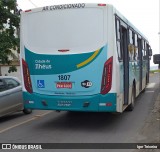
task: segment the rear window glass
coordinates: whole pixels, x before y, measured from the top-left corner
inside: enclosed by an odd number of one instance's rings
[[[75,48],[85,47],[92,46],[98,43],[103,41],[103,29],[104,31],[103,22],[103,9],[97,8],[86,8],[84,9],[72,9],[56,11],[36,12],[38,13],[23,14],[26,16],[23,20],[23,26],[22,26],[24,41],[27,45],[33,49],[38,51],[42,50],[42,54],[46,48],[51,50],[52,51],[59,49],[63,49],[65,48],[70,49],[72,48],[76,50]]]

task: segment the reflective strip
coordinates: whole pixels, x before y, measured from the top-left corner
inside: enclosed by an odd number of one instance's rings
[[[106,106],[106,103],[99,103],[99,106]]]
[[[34,104],[34,101],[29,101],[29,104]]]
[[[146,91],[146,93],[154,93],[154,91]]]

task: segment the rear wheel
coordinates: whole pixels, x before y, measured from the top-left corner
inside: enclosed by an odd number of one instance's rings
[[[23,113],[25,114],[29,114],[33,112],[32,111],[31,109],[23,109]]]
[[[145,86],[145,87],[142,91],[143,94],[146,90],[147,82],[147,76],[146,74]]]
[[[129,111],[133,111],[135,104],[135,89],[133,85],[132,90],[131,103],[127,108],[126,110]]]

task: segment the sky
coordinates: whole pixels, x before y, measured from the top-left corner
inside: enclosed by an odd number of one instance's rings
[[[105,3],[112,4],[134,25],[148,38],[150,44],[153,51],[153,54],[159,54],[160,52],[160,0],[17,0],[18,6],[20,8],[23,10],[39,7],[51,5],[63,4],[78,3]],[[151,65],[154,65],[152,59],[151,61]]]

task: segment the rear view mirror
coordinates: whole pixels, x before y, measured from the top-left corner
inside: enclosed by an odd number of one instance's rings
[[[153,60],[154,64],[160,64],[160,54],[157,54],[153,55]]]

